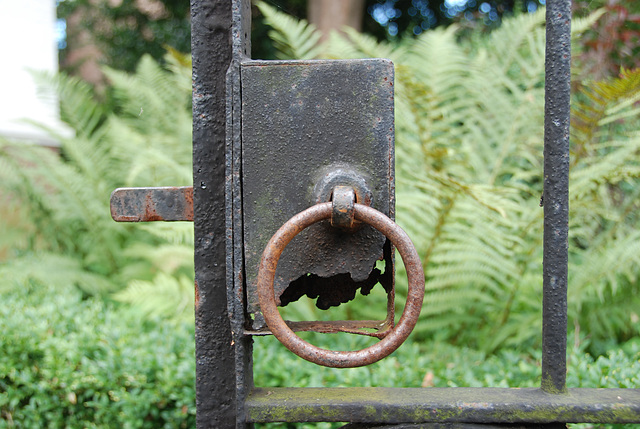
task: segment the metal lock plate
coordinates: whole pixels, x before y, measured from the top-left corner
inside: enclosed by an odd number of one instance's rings
[[[248,313],[258,316],[253,329],[261,329],[256,283],[261,255],[269,239],[291,217],[316,203],[329,201],[333,186],[347,185],[355,188],[358,202],[365,203],[392,218],[394,214],[394,140],[393,63],[383,59],[312,61],[252,61],[241,64],[242,124],[242,179],[244,242]],[[282,306],[305,295],[317,298],[316,306],[324,309],[351,300],[358,291],[366,292],[379,281],[392,297],[393,282],[391,248],[383,235],[367,224],[350,233],[333,227],[326,221],[312,226],[301,233],[288,245],[278,264],[274,285],[276,302]],[[388,261],[385,276],[374,269],[376,262],[383,259]]]

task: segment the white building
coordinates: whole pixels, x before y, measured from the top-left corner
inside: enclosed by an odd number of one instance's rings
[[[0,74],[0,136],[16,140],[20,140],[47,145],[58,145],[47,133],[24,121],[31,120],[59,130],[63,128],[60,122],[58,104],[56,99],[43,100],[37,93],[37,88],[29,70],[58,72],[58,54],[55,30],[56,10],[55,0],[0,0]]]

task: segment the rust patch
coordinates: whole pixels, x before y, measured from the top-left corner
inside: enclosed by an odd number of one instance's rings
[[[198,310],[200,302],[200,297],[199,288],[197,280],[195,280],[194,283],[194,294],[195,298],[194,300],[195,304],[194,306],[196,311]]]
[[[112,193],[110,202],[111,216],[116,222],[139,222],[162,221],[193,221],[193,187],[151,187],[147,188],[119,188]]]
[[[193,193],[193,187],[183,187],[182,189],[185,203],[184,212],[184,219],[188,221],[193,221],[194,219]]]
[[[153,194],[145,194],[145,210],[143,218],[144,221],[164,221],[164,218],[158,214],[155,207],[155,203],[153,199]]]

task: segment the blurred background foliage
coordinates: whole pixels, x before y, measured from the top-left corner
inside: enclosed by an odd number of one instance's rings
[[[57,0],[60,34],[59,43],[60,63],[63,70],[79,76],[103,89],[107,81],[100,67],[104,65],[120,70],[133,71],[142,55],[149,55],[162,63],[167,46],[184,53],[190,52],[189,2],[174,0]],[[397,41],[413,38],[430,29],[456,24],[456,39],[473,37],[499,27],[504,18],[535,12],[544,6],[546,0],[268,0],[267,3],[279,11],[300,19],[306,18],[324,34],[347,25],[372,36],[379,41]],[[583,17],[597,9],[604,9],[604,16],[582,36],[583,57],[588,64],[582,67],[586,76],[602,79],[618,72],[620,67],[633,68],[640,66],[640,3],[632,0],[577,0],[573,2],[574,16]],[[270,28],[255,4],[253,10],[253,58],[272,59],[278,54],[266,34]]]
[[[71,136],[55,135],[62,145],[57,153],[48,148],[0,142],[0,177],[3,195],[11,201],[20,215],[4,227],[13,231],[11,236],[0,236],[0,244],[5,249],[6,259],[0,266],[1,290],[29,280],[58,285],[74,284],[87,294],[125,299],[128,290],[145,290],[154,282],[154,296],[164,289],[170,294],[164,298],[172,301],[177,296],[189,297],[193,290],[192,229],[190,225],[171,226],[158,223],[138,226],[116,224],[110,218],[109,193],[117,187],[158,185],[165,186],[191,183],[191,164],[190,61],[187,55],[174,53],[166,56],[166,69],[148,56],[143,57],[134,75],[105,67],[104,72],[110,80],[114,105],[108,109],[98,101],[89,85],[79,79],[62,74],[58,76],[35,75],[43,83],[43,91],[55,91],[59,94],[61,118],[76,132]],[[191,297],[181,307],[185,314],[192,314]],[[183,290],[186,282],[189,294]]]
[[[99,50],[106,60],[94,85],[65,73],[55,76],[35,75],[44,93],[58,93],[62,118],[74,131],[73,136],[55,135],[61,143],[59,151],[0,140],[0,291],[3,303],[0,319],[0,427],[194,427],[193,290],[192,226],[188,224],[116,224],[109,218],[109,192],[120,186],[190,185],[191,181],[191,86],[188,35],[169,29],[189,13],[176,3],[156,1],[166,9],[154,22],[168,27],[151,38],[159,50],[150,49],[139,35],[121,35],[141,43],[130,61],[107,46],[117,44],[111,33]],[[544,13],[538,2],[488,2],[501,19],[486,24],[473,2],[418,34],[400,19],[422,2],[367,1],[364,9],[378,30],[325,32],[302,18],[307,12],[305,1],[271,2],[254,7],[257,47],[268,37],[271,48],[263,51],[268,58],[339,58],[386,57],[396,64],[396,155],[398,220],[415,242],[426,271],[427,293],[421,318],[411,340],[390,357],[368,368],[329,371],[293,357],[271,337],[256,340],[256,381],[257,385],[340,386],[344,385],[433,386],[531,386],[539,384],[542,221],[541,207],[544,80]],[[609,1],[596,11],[577,1],[574,21],[569,308],[570,326],[569,387],[639,387],[640,231],[639,225],[640,71],[637,67],[637,6],[633,2]],[[154,31],[147,11],[140,16],[128,9],[141,3],[113,0],[87,12],[135,24],[137,31]],[[333,311],[332,318],[377,318],[385,311],[384,294],[374,294]],[[359,349],[371,339],[307,334],[312,342],[330,348]],[[303,300],[284,309],[288,317],[310,320],[327,316]],[[96,2],[65,0],[58,6],[69,14]],[[407,284],[401,264],[396,273],[400,310]],[[379,6],[390,10],[387,21],[373,19]],[[395,21],[401,29],[393,36],[388,27]],[[87,26],[100,42],[100,28]]]
[[[261,2],[260,8],[273,28],[270,34],[281,58],[354,58],[382,56],[393,60],[396,68],[396,182],[398,223],[406,229],[420,253],[427,277],[425,303],[413,338],[434,338],[491,352],[505,346],[537,345],[540,341],[542,233],[542,211],[539,206],[542,189],[542,161],[544,82],[544,11],[514,17],[489,34],[467,41],[456,39],[457,26],[434,29],[417,38],[388,43],[348,29],[344,35],[335,33],[320,45],[308,42],[320,39],[311,24],[294,19]],[[637,100],[640,95],[640,71],[634,70],[603,82],[583,82],[576,91],[573,114],[571,192],[570,324],[590,334],[594,346],[607,341],[624,341],[638,334],[638,271],[640,267],[640,234],[637,215],[639,129]],[[574,20],[573,27],[577,51],[580,35],[593,26],[603,11],[599,11],[588,17]],[[361,319],[384,318],[370,309],[385,309],[382,301],[378,306],[357,305],[350,315]],[[401,271],[396,279],[402,297],[405,276]],[[300,306],[306,316],[313,309]]]

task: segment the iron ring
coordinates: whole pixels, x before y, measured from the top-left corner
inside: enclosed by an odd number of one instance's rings
[[[424,274],[421,261],[409,237],[398,225],[382,213],[365,205],[355,204],[355,219],[369,224],[385,235],[399,251],[405,266],[409,284],[406,304],[398,324],[392,328],[390,333],[379,342],[369,347],[355,351],[337,351],[320,348],[305,341],[296,335],[287,325],[278,311],[275,300],[273,284],[278,261],[285,248],[292,239],[303,230],[312,224],[331,217],[332,204],[328,202],[314,205],[292,217],[272,236],[263,253],[260,265],[257,283],[259,302],[264,318],[273,335],[292,352],[306,360],[324,366],[342,368],[363,366],[379,361],[393,352],[406,340],[417,322],[424,296]]]

